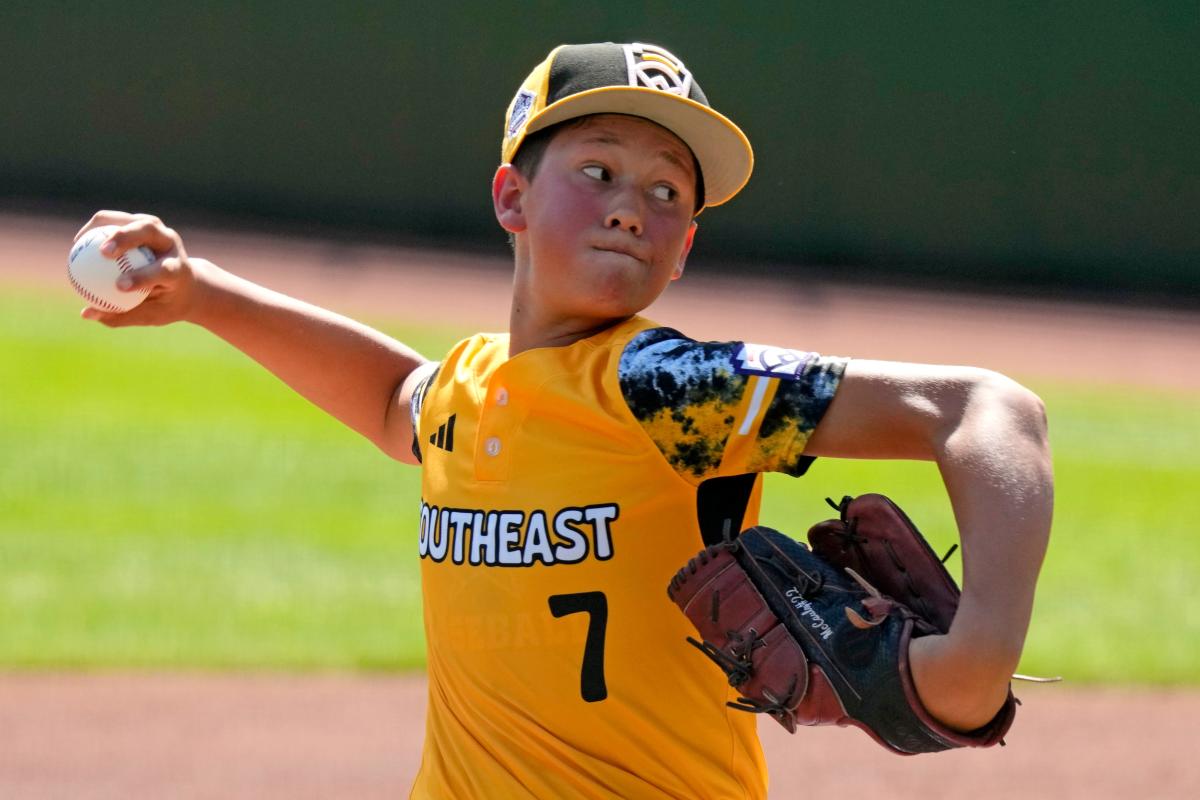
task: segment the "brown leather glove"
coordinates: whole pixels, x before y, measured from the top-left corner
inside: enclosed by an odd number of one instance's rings
[[[885,496],[869,494],[837,503],[841,518],[818,523],[808,533],[811,548],[767,527],[753,527],[732,540],[706,548],[674,576],[667,593],[696,626],[702,640],[688,639],[718,665],[741,694],[734,708],[770,715],[792,733],[798,725],[855,725],[891,751],[905,755],[964,747],[984,747],[1001,743],[1014,718],[1016,702],[1011,690],[1003,707],[988,725],[967,734],[948,729],[926,712],[918,698],[906,658],[912,637],[947,632],[960,599],[957,585],[907,516]]]

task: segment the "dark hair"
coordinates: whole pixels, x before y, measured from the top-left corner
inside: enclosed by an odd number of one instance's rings
[[[589,116],[585,116],[564,121],[528,135],[521,144],[511,163],[526,180],[532,182],[550,143],[559,132],[581,125]],[[693,165],[696,178],[695,192],[696,196],[696,205],[693,213],[697,215],[703,207],[705,190],[702,170],[694,154],[692,154]]]
[[[526,180],[532,182],[549,145],[557,133],[579,124],[582,118],[576,118],[546,128],[530,134],[523,140],[511,163]]]

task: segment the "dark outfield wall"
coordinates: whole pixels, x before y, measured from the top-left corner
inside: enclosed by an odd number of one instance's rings
[[[444,237],[469,246],[504,247],[491,216],[488,186],[498,155],[502,112],[524,74],[557,42],[637,39],[664,44],[687,62],[717,107],[742,124],[758,151],[756,175],[737,201],[702,216],[698,260],[741,269],[774,262],[1012,286],[1063,285],[1200,298],[1200,147],[1200,15],[1194,2],[1092,3],[1027,4],[913,3],[806,4],[798,11],[783,3],[447,3],[418,10],[406,4],[248,3],[201,11],[194,3],[82,3],[5,4],[0,32],[0,198],[8,207],[51,201],[145,209],[209,209],[240,216],[351,225],[405,236]]]

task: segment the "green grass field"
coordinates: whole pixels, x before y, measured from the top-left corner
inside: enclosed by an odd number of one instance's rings
[[[213,337],[191,328],[113,331],[74,318],[80,305],[67,294],[6,287],[0,317],[0,668],[178,668],[391,669],[420,667],[424,657],[415,548],[419,477],[302,401],[260,368]],[[1055,531],[1042,582],[1023,670],[1086,682],[1197,684],[1200,680],[1200,547],[1190,513],[1200,478],[1200,395],[1135,392],[1132,388],[1032,384],[1049,406],[1058,485]],[[904,504],[940,551],[954,541],[951,513],[931,464],[821,461],[802,482],[771,476],[763,520],[795,532],[827,514],[822,497],[884,491]],[[384,323],[382,327],[429,354],[440,354],[462,331],[416,334]]]

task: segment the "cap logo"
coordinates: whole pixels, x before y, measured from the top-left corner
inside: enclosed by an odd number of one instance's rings
[[[683,63],[666,49],[653,45],[634,43],[623,45],[627,64],[629,85],[633,87],[641,86],[674,94],[685,98],[689,96],[692,83],[692,76]]]
[[[515,136],[525,124],[536,98],[535,92],[522,88],[518,92],[513,101],[507,129],[507,135],[510,139]]]

